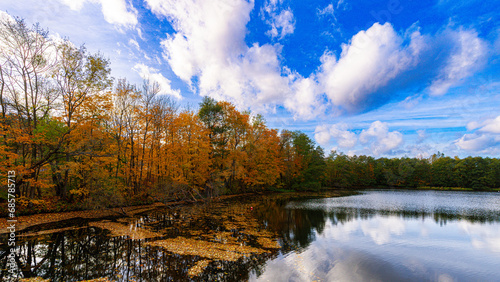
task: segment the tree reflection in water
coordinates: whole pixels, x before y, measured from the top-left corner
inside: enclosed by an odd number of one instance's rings
[[[143,239],[132,239],[128,236],[117,236],[110,231],[90,226],[91,223],[80,220],[64,222],[57,225],[34,227],[18,233],[19,256],[17,260],[24,277],[41,277],[55,281],[76,281],[93,279],[103,277],[118,281],[181,281],[186,280],[215,281],[219,280],[232,281],[248,280],[251,272],[261,275],[267,261],[291,252],[300,252],[305,249],[315,240],[317,235],[323,233],[326,224],[344,224],[355,219],[368,219],[378,216],[395,216],[408,219],[433,218],[436,223],[444,225],[451,221],[462,220],[475,223],[500,222],[499,215],[457,214],[435,211],[431,213],[425,212],[398,210],[378,210],[357,208],[319,209],[305,209],[289,204],[291,199],[289,195],[249,197],[194,206],[160,209],[140,215],[135,218],[129,228],[145,228],[150,231],[157,233],[158,237]],[[196,255],[187,255],[169,252],[160,247],[149,244],[156,241],[180,236],[213,242],[222,242],[219,236],[222,232],[230,235],[232,241],[245,245],[262,248],[265,252],[246,255],[236,261],[228,261],[217,259],[210,259],[207,268],[198,276],[189,276],[188,272],[197,262],[208,259],[204,254]],[[271,234],[280,243],[281,249],[265,248],[259,244],[259,234]],[[2,269],[0,278],[9,277],[6,268],[9,247],[3,242],[1,259]],[[69,228],[48,234],[32,233],[57,228]],[[115,222],[120,222],[120,218],[107,218]],[[1,241],[6,242],[7,234],[3,234]]]

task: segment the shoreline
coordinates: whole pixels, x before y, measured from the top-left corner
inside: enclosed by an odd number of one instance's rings
[[[484,190],[475,190],[471,188],[451,187],[420,187],[414,188],[376,187],[354,187],[352,188],[326,188],[319,191],[281,191],[259,192],[246,193],[240,194],[224,195],[211,198],[198,199],[194,201],[155,202],[151,204],[115,207],[103,209],[95,209],[55,212],[39,213],[17,216],[16,230],[19,231],[38,225],[63,221],[81,218],[82,219],[97,219],[109,217],[132,217],[137,214],[147,211],[163,207],[187,206],[216,201],[224,201],[230,199],[239,197],[256,196],[279,194],[288,194],[291,198],[300,196],[306,193],[308,198],[320,198],[337,197],[353,195],[358,190],[369,190],[376,189],[385,190],[389,189],[400,190],[408,190],[423,191],[427,190],[444,191],[492,192],[500,192],[500,188]],[[0,220],[0,234],[4,234],[8,233],[6,227],[8,226],[7,217],[2,217]]]
[[[95,209],[71,211],[55,212],[39,213],[27,215],[21,215],[16,218],[16,231],[21,231],[31,227],[43,224],[52,223],[80,218],[83,219],[99,219],[109,217],[132,217],[137,214],[163,207],[167,207],[186,206],[212,202],[217,201],[224,201],[229,199],[241,197],[256,196],[279,194],[289,194],[292,198],[296,193],[298,197],[302,193],[317,193],[316,197],[326,197],[343,196],[353,192],[340,192],[346,190],[325,190],[327,191],[309,192],[278,192],[264,193],[258,192],[238,194],[220,196],[192,201],[156,202],[151,204],[117,207],[102,209]],[[7,234],[8,218],[3,216],[0,220],[0,234]]]

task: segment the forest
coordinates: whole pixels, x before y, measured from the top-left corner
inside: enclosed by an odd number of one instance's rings
[[[154,201],[193,200],[228,194],[274,191],[307,191],[325,188],[424,187],[457,187],[484,189],[500,187],[500,160],[495,158],[469,157],[464,159],[448,157],[438,152],[429,158],[375,158],[368,156],[348,156],[338,152],[327,153],[303,132],[273,129],[268,127],[263,117],[247,111],[240,111],[231,103],[204,97],[197,110],[180,107],[175,100],[161,93],[159,84],[147,79],[140,86],[129,83],[126,78],[112,79],[109,59],[99,53],[92,54],[83,46],[77,47],[67,39],[55,40],[39,25],[29,26],[21,19],[2,22],[0,28],[0,101],[1,105],[0,128],[0,178],[2,189],[2,201],[6,201],[9,170],[15,172],[15,192],[18,211],[37,212],[51,210],[81,209],[149,203]]]

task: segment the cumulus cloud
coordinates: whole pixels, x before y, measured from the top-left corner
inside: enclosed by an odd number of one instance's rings
[[[422,35],[415,24],[400,36],[389,23],[381,24],[377,23],[353,36],[350,41],[342,45],[342,51],[339,56],[327,50],[320,59],[321,65],[307,78],[283,65],[281,54],[282,44],[253,44],[249,46],[245,41],[250,14],[254,7],[254,1],[232,0],[203,1],[199,0],[147,0],[148,8],[160,18],[166,18],[173,26],[175,33],[169,35],[162,41],[163,55],[174,73],[191,87],[192,91],[201,95],[230,101],[240,108],[250,108],[255,111],[265,111],[281,105],[294,114],[295,118],[312,119],[328,112],[333,115],[364,112],[378,107],[392,100],[404,100],[410,92],[412,97],[421,97],[412,90],[422,91],[422,85],[430,86],[426,91],[432,95],[442,95],[481,68],[487,53],[485,45],[474,30],[447,28],[436,35]],[[260,15],[271,24],[270,35],[275,38],[281,38],[293,32],[293,13],[279,0],[268,0],[264,4]],[[336,7],[328,5],[322,12],[327,13]],[[418,99],[411,98],[408,102],[417,103]],[[338,1],[336,10],[344,3]]]
[[[480,39],[476,31],[461,28],[457,30],[448,28],[434,35],[422,35],[416,25],[409,28],[404,35],[397,34],[390,23],[381,24],[375,23],[365,31],[361,31],[352,37],[349,43],[342,45],[342,51],[338,59],[332,52],[326,51],[321,58],[321,65],[317,75],[320,85],[333,105],[348,112],[354,113],[368,110],[378,107],[392,99],[404,99],[409,91],[420,88],[424,85],[429,85],[427,92],[431,95],[443,95],[451,88],[458,85],[483,67],[486,61],[488,52],[485,41]]]
[[[455,144],[461,149],[468,151],[480,151],[492,146],[500,142],[500,138],[494,138],[494,137],[482,134],[465,134],[459,139],[455,141]],[[494,139],[499,139],[497,140]]]
[[[355,146],[357,142],[357,137],[355,133],[348,130],[349,126],[345,123],[337,123],[339,124],[327,125],[320,125],[316,127],[315,132],[315,140],[321,145],[325,146],[329,145],[331,139],[334,138],[336,142],[340,148],[351,148]]]
[[[292,94],[287,97],[284,102],[285,107],[291,111],[295,113],[295,117],[299,117],[305,119],[311,119],[318,116],[318,113],[325,111],[326,105],[320,102],[320,92],[316,81],[312,77],[306,78],[297,75],[297,79],[292,83],[291,90]]]
[[[101,5],[101,9],[105,19],[108,23],[120,26],[128,27],[132,27],[136,26],[138,22],[137,17],[137,10],[135,10],[131,3],[128,3],[124,0],[59,0],[73,10],[81,10],[85,3],[95,3]]]
[[[260,109],[264,107],[283,103],[284,98],[290,95],[289,79],[287,75],[281,76],[283,71],[279,57],[281,50],[281,45],[264,45],[254,44],[248,47],[245,42],[246,25],[250,18],[249,14],[253,7],[254,2],[228,0],[208,1],[200,1],[196,0],[186,1],[173,0],[167,1],[147,0],[149,7],[157,16],[166,17],[172,23],[176,33],[167,37],[162,43],[165,58],[176,75],[191,86],[194,91],[197,87],[200,95],[231,101],[241,108],[250,107],[254,109]],[[196,83],[192,82],[196,77]]]
[[[454,144],[458,147],[463,150],[472,152],[483,153],[498,154],[500,151],[500,116],[495,117],[497,118],[491,119],[486,119],[482,121],[477,121],[469,122],[466,128],[470,131],[474,131],[476,132],[464,134],[461,138],[455,140]]]
[[[342,52],[338,61],[334,54],[327,52],[321,57],[321,69],[318,76],[321,87],[334,105],[340,106],[350,112],[355,112],[376,102],[373,94],[397,76],[417,63],[418,55],[422,47],[420,42],[421,34],[417,31],[412,34],[412,44],[402,48],[403,39],[397,34],[389,23],[382,25],[375,23],[372,27],[353,36],[349,44],[342,44]]]
[[[348,151],[348,155],[363,154],[379,156],[386,154],[392,154],[403,145],[403,135],[397,131],[389,131],[388,124],[380,121],[375,121],[370,125],[368,129],[364,129],[358,134],[349,129],[349,125],[345,123],[340,123],[328,125],[326,124],[320,125],[316,127],[314,136],[316,141],[322,146],[327,147],[334,145],[333,149],[353,149]],[[362,145],[363,149],[359,150],[357,145]]]
[[[143,64],[136,64],[133,69],[135,71],[144,79],[150,79],[150,80],[158,83],[160,87],[160,94],[171,95],[178,99],[182,98],[179,90],[173,90],[171,87],[171,81],[163,76],[158,70],[147,66]]]
[[[367,130],[363,130],[360,135],[359,139],[361,143],[366,144],[370,142],[370,148],[374,155],[381,155],[389,152],[397,148],[403,144],[403,136],[400,132],[396,131],[389,132],[387,123],[376,121],[374,121]]]

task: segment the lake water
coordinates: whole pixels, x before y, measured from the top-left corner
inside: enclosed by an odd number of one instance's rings
[[[77,281],[105,277],[117,281],[368,281],[500,281],[500,193],[441,191],[373,190],[350,196],[318,199],[309,194],[279,195],[247,197],[195,206],[154,209],[127,218],[113,217],[98,220],[78,219],[32,227],[17,234],[19,250],[18,263],[25,277],[42,277],[56,281]],[[0,262],[4,266],[7,235],[3,234],[0,239],[2,252]],[[8,275],[3,267],[0,277],[4,279]]]
[[[367,191],[355,196],[290,202],[286,207],[292,213],[317,216],[317,222],[308,236],[307,242],[294,251],[280,254],[277,258],[267,262],[262,273],[253,273],[250,280],[269,281],[461,281],[500,281],[500,193],[428,191]],[[301,235],[291,233],[290,236]]]

